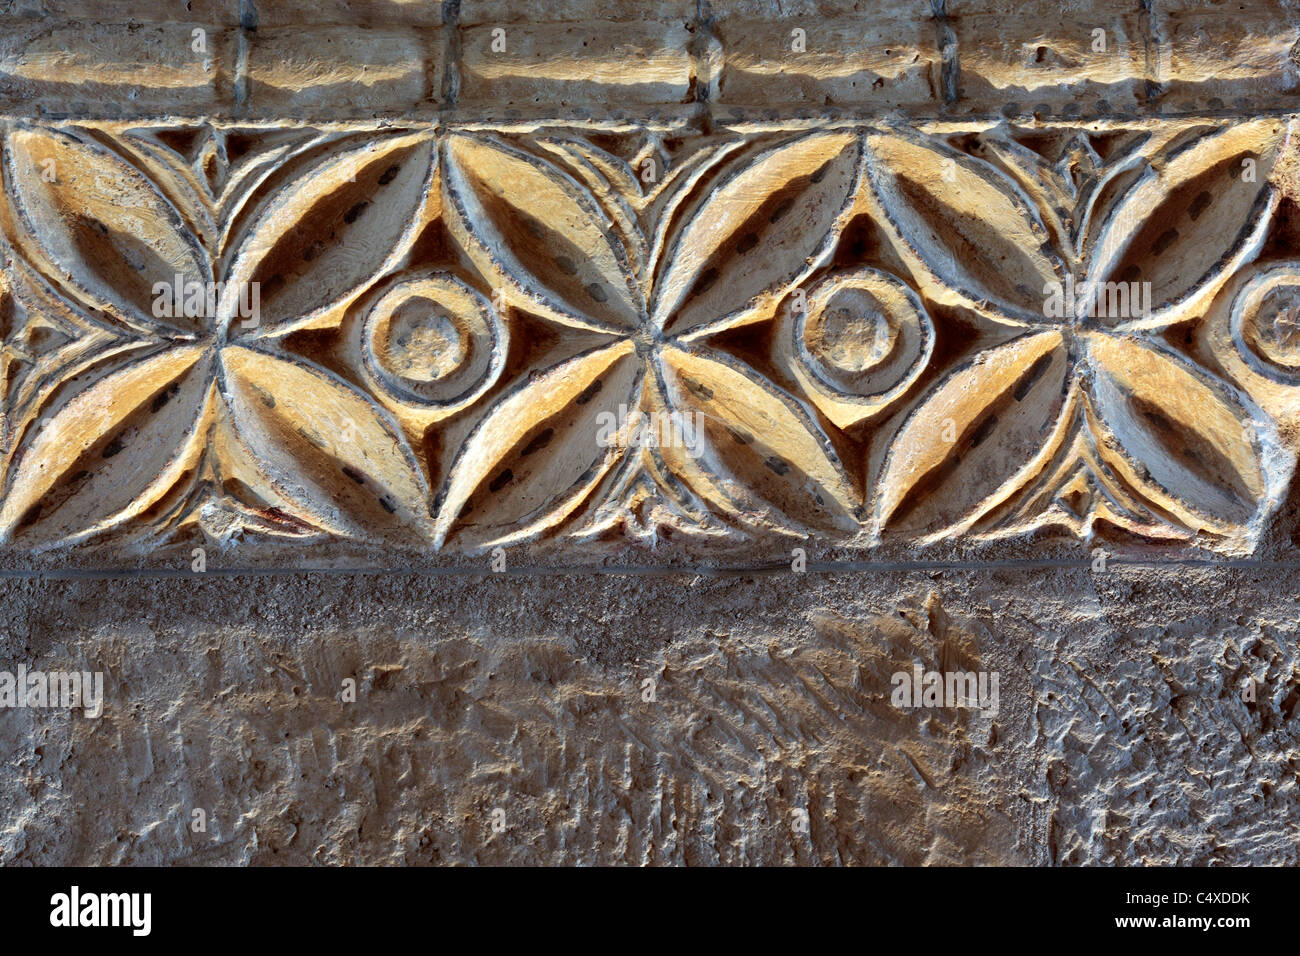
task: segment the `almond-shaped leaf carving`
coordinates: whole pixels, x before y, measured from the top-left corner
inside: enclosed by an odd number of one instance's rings
[[[765,300],[783,293],[826,260],[833,248],[855,197],[862,163],[861,140],[850,132],[807,135],[772,148],[725,176],[693,209],[680,233],[670,242],[667,260],[654,295],[653,319],[657,327],[676,337],[736,324]]]
[[[1026,335],[976,356],[972,361],[950,374],[905,422],[893,441],[882,470],[873,511],[879,526],[889,525],[923,536],[966,527],[1022,486],[1040,466],[1053,444],[1048,440],[1062,416],[1072,363],[1060,331],[1048,331]]]
[[[634,204],[639,182],[627,165],[604,151],[580,140],[560,140],[547,137],[538,141],[537,146],[552,156],[583,185],[603,216],[608,218],[629,259],[629,271],[634,275],[644,275],[648,252]]]
[[[36,262],[43,261],[59,285],[80,296],[87,307],[112,311],[129,323],[152,320],[155,283],[173,284],[176,274],[188,281],[208,282],[212,269],[196,238],[185,227],[180,213],[141,173],[97,143],[63,131],[18,127],[10,131],[4,141],[5,175],[15,220],[14,241]]]
[[[1123,163],[1115,167],[1104,167],[1095,177],[1096,183],[1082,195],[1076,205],[1073,243],[1077,253],[1074,261],[1086,263],[1097,257],[1095,251],[1102,241],[1109,214],[1120,198],[1130,194],[1139,184],[1155,175],[1150,165],[1142,155],[1138,154],[1127,158]],[[1132,207],[1129,212],[1136,212],[1138,207]]]
[[[435,537],[440,546],[456,528],[473,529],[473,546],[502,539],[527,537],[562,520],[578,505],[625,452],[614,434],[603,434],[602,416],[618,416],[619,406],[634,405],[643,368],[630,341],[621,341],[573,357],[504,395],[489,411],[462,446],[439,498]]]
[[[256,535],[291,540],[346,538],[356,533],[350,519],[327,506],[312,505],[308,510],[302,507],[300,498],[290,497],[299,492],[282,478],[279,470],[254,460],[252,450],[240,435],[228,401],[217,404],[210,433],[208,463],[211,467],[211,479],[216,488],[207,491],[207,498],[196,507],[192,501],[181,510],[185,516],[195,519],[210,537],[223,544],[250,532]]]
[[[976,158],[987,160],[1011,176],[1024,191],[1046,227],[1053,243],[1069,257],[1074,256],[1075,246],[1069,220],[1069,212],[1076,204],[1078,196],[1073,179],[1068,176],[1062,176],[1060,167],[1052,164],[1040,154],[1017,141],[1012,136],[993,134],[978,138],[973,149]],[[1072,171],[1083,163],[1071,163]],[[1092,158],[1086,154],[1078,159]]]
[[[1124,329],[1153,328],[1167,325],[1203,306],[1237,268],[1261,247],[1278,196],[1270,181],[1286,127],[1283,120],[1272,119],[1235,124],[1218,131],[1194,137],[1163,157],[1155,173],[1142,176],[1118,201],[1102,225],[1089,276],[1094,281],[1150,282],[1150,313],[1116,325]]]
[[[1244,406],[1231,389],[1157,347],[1128,336],[1093,333],[1086,336],[1086,352],[1093,372],[1088,389],[1106,436],[1099,446],[1111,465],[1151,501],[1192,528],[1232,536],[1249,526],[1284,476],[1265,449],[1278,447],[1275,431]]]
[[[264,331],[282,333],[300,325],[364,287],[395,264],[411,243],[431,181],[436,154],[431,136],[392,136],[334,154],[312,166],[258,209],[235,249],[218,314],[227,323],[233,318],[245,283],[257,282],[260,313],[254,336]],[[237,332],[244,323],[233,324]]]
[[[742,154],[746,145],[745,140],[738,138],[706,143],[682,158],[676,167],[669,170],[661,183],[651,193],[650,200],[643,213],[654,226],[649,233],[651,237],[650,265],[648,273],[642,277],[642,285],[647,301],[652,299],[654,277],[664,271],[663,261],[670,242],[675,236],[674,226],[684,198],[693,195],[702,181],[710,177],[728,159]]]
[[[625,332],[637,328],[645,311],[627,250],[583,188],[551,163],[495,140],[454,134],[446,138],[443,181],[451,231],[485,272],[501,271],[510,287],[546,316],[558,322],[610,332]]]
[[[868,181],[904,259],[917,275],[927,277],[932,284],[931,294],[940,301],[969,307],[998,322],[1041,323],[1044,315],[1032,305],[1041,302],[1045,284],[1063,282],[1066,270],[1036,209],[1016,183],[995,167],[946,147],[908,134],[891,132],[866,136]]]
[[[0,514],[0,540],[30,540],[37,544],[78,541],[140,513],[193,469],[201,443],[197,441],[212,354],[196,346],[169,349],[132,363],[102,377],[47,414],[44,425],[29,432],[15,457]]]
[[[406,537],[411,530],[424,537],[430,530],[427,487],[401,432],[372,402],[336,376],[292,358],[232,344],[221,351],[226,399],[238,438],[267,482],[317,526],[342,529],[359,537],[375,536]]]
[[[453,229],[471,254],[505,275],[534,309],[561,323],[619,334],[628,375],[658,374],[674,338],[718,330],[783,293],[828,257],[851,207],[861,167],[860,142],[854,133],[799,136],[743,161],[680,218],[685,224],[673,240],[674,260],[661,277],[667,291],[658,292],[630,265],[645,256],[638,222],[636,236],[614,235],[632,222],[629,215],[613,217],[622,227],[601,221],[595,200],[574,179],[553,165],[496,140],[451,136],[443,162]],[[518,538],[558,524],[584,500],[622,452],[603,447],[593,456],[590,435],[579,431],[570,448],[555,437],[570,432],[576,414],[569,402],[585,388],[568,380],[580,366],[571,361],[542,374],[499,403],[461,451],[439,505],[439,542],[456,526],[475,526],[477,540],[504,540],[513,524]],[[811,471],[813,492],[807,508],[793,502],[800,476],[776,455],[768,455],[763,491],[791,515],[853,527],[851,491],[814,419],[778,390],[720,363],[712,375],[727,379],[726,388],[763,389],[757,401],[762,422],[779,421],[781,430],[804,430],[793,449],[817,450],[813,458],[790,453]],[[637,467],[661,485],[660,464],[692,470],[666,449],[660,457],[642,450],[635,456]],[[625,402],[625,414],[640,421],[647,397],[629,393],[621,380],[606,414]],[[707,295],[705,275],[726,264],[733,298]],[[554,455],[522,455],[541,438],[565,452],[562,468]],[[653,320],[643,309],[642,287],[658,302]],[[558,468],[565,476],[541,487],[536,478]],[[683,201],[695,180],[687,178],[675,198]],[[717,503],[717,493],[702,480],[702,495]],[[755,510],[774,511],[761,495],[753,501]],[[601,177],[590,169],[584,180],[599,183]],[[618,299],[605,290],[609,283],[618,285]],[[583,163],[581,155],[569,153],[569,161]],[[593,353],[608,362],[607,350]]]
[[[719,494],[732,505],[728,510],[745,523],[792,531],[791,520],[804,527],[856,530],[856,495],[840,461],[804,408],[750,371],[718,354],[671,346],[662,351],[662,388],[669,406],[682,418],[685,428],[697,431],[698,455],[676,455],[681,479],[703,500],[716,501]]]
[[[871,476],[871,530],[900,529],[922,540],[1021,534],[1051,525],[1085,537],[1117,527],[1154,539],[1250,545],[1277,503],[1293,460],[1267,415],[1234,387],[1175,352],[1177,336],[1145,342],[1129,334],[1199,317],[1238,267],[1260,251],[1286,181],[1277,171],[1287,120],[1165,122],[1139,133],[1000,125],[960,134],[838,129],[799,133],[638,134],[399,132],[362,144],[363,133],[297,129],[252,163],[257,130],[155,131],[167,148],[131,147],[131,132],[87,123],[52,130],[21,122],[4,126],[0,212],[14,292],[0,294],[6,411],[0,539],[41,548],[139,524],[233,541],[244,529],[303,540],[327,533],[372,540],[427,539],[467,549],[561,533],[669,538],[666,528],[711,534],[830,531],[835,542],[863,541],[862,473]],[[1134,316],[1052,312],[1049,282],[1088,292],[1100,283],[1150,282],[1156,312]],[[225,296],[199,316],[153,316],[157,284],[220,281]],[[1293,318],[1278,305],[1267,329],[1238,330],[1236,347],[1290,354]],[[675,419],[693,444],[641,444],[659,415]],[[261,323],[242,327],[235,299],[249,282],[261,286]],[[464,252],[471,262],[402,264],[423,231],[419,255]],[[772,318],[773,328],[703,346],[705,336]],[[777,317],[777,303],[806,281],[808,310]],[[291,356],[301,346],[320,362],[352,361],[354,376]],[[532,317],[495,312],[495,285]],[[844,226],[864,212],[873,224],[841,244]],[[925,366],[960,354],[959,366],[932,379]],[[893,433],[886,449],[869,437],[868,421]],[[441,421],[448,426],[416,453],[410,445]],[[431,511],[423,454],[440,485]],[[766,355],[754,369],[721,350]],[[656,183],[637,179],[645,158],[656,160]],[[885,416],[891,402],[910,403],[901,423]],[[460,250],[442,250],[436,214]],[[847,266],[860,248],[875,265]],[[492,407],[462,420],[487,395]]]

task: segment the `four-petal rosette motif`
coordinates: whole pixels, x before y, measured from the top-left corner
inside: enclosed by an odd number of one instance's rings
[[[756,528],[791,530],[797,527],[855,529],[858,494],[830,442],[806,407],[762,375],[702,340],[761,319],[780,298],[827,260],[855,202],[862,165],[861,140],[851,132],[813,133],[747,149],[733,140],[706,148],[645,193],[617,189],[619,170],[612,157],[572,141],[542,141],[549,158],[488,136],[452,135],[445,144],[444,169],[453,229],[485,273],[497,275],[512,297],[592,345],[523,381],[499,399],[462,447],[439,501],[438,535],[441,542],[459,526],[472,527],[479,543],[519,539],[557,525],[583,506],[594,505],[598,524],[629,504],[646,496],[694,524],[702,514]],[[667,421],[698,431],[693,441],[633,440],[647,422]],[[601,417],[617,422],[617,435],[602,441]],[[625,512],[613,520],[635,521]]]
[[[868,182],[901,254],[932,296],[1016,333],[952,370],[902,424],[887,453],[873,503],[876,522],[930,540],[959,533],[996,535],[1023,532],[1053,522],[1088,537],[1098,520],[1150,538],[1209,539],[1237,548],[1250,546],[1283,489],[1294,464],[1273,423],[1243,392],[1175,350],[1168,336],[1177,325],[1198,320],[1238,267],[1261,250],[1278,197],[1270,176],[1286,141],[1286,122],[1266,120],[1218,127],[1100,137],[1058,135],[1045,154],[997,131],[976,138],[963,152],[940,139],[896,134],[868,135]]]
[[[6,453],[0,536],[34,546],[83,540],[121,525],[179,514],[210,514],[218,537],[232,525],[213,501],[242,513],[242,522],[265,534],[382,537],[397,526],[428,527],[427,487],[401,430],[367,396],[337,375],[278,346],[284,336],[321,320],[392,267],[412,240],[414,216],[429,192],[436,153],[427,133],[358,139],[324,148],[308,139],[291,152],[276,142],[240,169],[216,168],[213,149],[198,149],[201,176],[185,177],[166,167],[152,180],[140,169],[150,151],[162,151],[163,142],[106,143],[89,132],[14,126],[4,139],[5,232],[14,250],[13,273],[28,295],[29,315],[69,313],[92,332],[93,345],[10,404],[13,436]],[[279,180],[261,192],[255,187],[268,176]]]
[[[1119,532],[1240,552],[1251,550],[1292,476],[1299,277],[1276,221],[1287,192],[1275,184],[1289,144],[1285,120],[1230,124],[1168,123],[1140,130],[987,128],[965,133],[862,129],[711,133],[390,129],[379,132],[202,125],[180,129],[11,124],[4,129],[0,351],[0,539],[19,550],[122,537],[144,547],[198,532],[225,542],[252,535],[299,541],[338,539],[467,552],[531,540],[812,537],[846,547],[1021,535],[1051,525],[1083,538]]]

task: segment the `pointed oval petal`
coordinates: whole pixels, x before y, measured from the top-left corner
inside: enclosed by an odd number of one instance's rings
[[[930,536],[967,527],[1026,482],[1041,465],[1045,445],[1063,411],[1071,361],[1060,332],[1050,331],[1023,336],[984,352],[946,377],[930,396],[912,412],[893,439],[883,465],[874,506],[875,519],[881,528],[888,526],[915,535]]]
[[[720,495],[734,504],[735,516],[751,524],[778,530],[830,528],[855,531],[858,496],[831,444],[806,410],[777,387],[719,353],[670,346],[661,351],[661,387],[671,408],[681,420],[678,429],[697,446],[686,455],[679,449],[671,456],[683,479],[702,500],[713,501]]]
[[[1208,531],[1244,541],[1258,533],[1257,524],[1285,481],[1284,468],[1273,460],[1277,441],[1274,427],[1248,409],[1231,387],[1158,347],[1129,336],[1095,333],[1086,336],[1086,357],[1092,372],[1087,385],[1102,431],[1097,445],[1110,463],[1155,506],[1178,517],[1189,529]]]
[[[512,289],[549,317],[562,322],[607,331],[627,331],[638,327],[643,311],[639,290],[625,248],[612,234],[593,200],[572,178],[548,162],[496,141],[464,135],[451,135],[445,145],[444,186],[452,233],[486,273],[500,269]]]
[[[169,291],[179,275],[183,282],[209,282],[212,271],[203,250],[185,225],[179,212],[141,172],[98,144],[63,131],[17,127],[4,140],[5,174],[18,227],[17,243],[56,270],[59,283],[80,294],[92,308],[111,309],[151,327],[164,324],[192,332],[204,324],[203,319],[154,318],[155,290],[164,283]]]
[[[422,134],[383,138],[333,155],[309,168],[257,210],[239,242],[221,298],[220,316],[237,334],[246,328],[254,335],[285,332],[342,301],[386,271],[402,256],[413,239],[431,180],[436,155],[432,138]]]
[[[645,238],[641,231],[635,206],[642,184],[626,162],[583,140],[542,137],[537,142],[537,146],[556,158],[557,166],[569,173],[583,186],[604,216],[608,217],[616,232],[622,239],[629,258],[629,269],[633,275],[643,276],[648,254]]]
[[[654,324],[675,336],[738,322],[766,298],[782,295],[830,256],[855,196],[861,168],[861,142],[853,133],[839,132],[804,136],[771,149],[727,175],[700,202],[670,246],[666,268],[655,295]]]
[[[211,357],[199,346],[168,349],[107,374],[44,416],[44,426],[31,430],[15,458],[0,512],[0,538],[62,543],[84,539],[141,512],[195,467],[197,422],[210,381]]]
[[[1065,265],[1048,243],[1048,233],[1032,205],[1009,177],[985,162],[977,161],[943,145],[900,132],[866,136],[868,181],[904,260],[937,287],[933,296],[943,302],[972,308],[991,319],[1022,324],[1045,324],[1042,306],[1047,284],[1064,282]]]
[[[620,408],[633,402],[644,367],[630,342],[622,341],[577,355],[507,393],[485,416],[465,442],[437,499],[436,540],[440,546],[453,532],[469,534],[472,548],[496,540],[518,540],[536,535],[569,515],[624,453],[616,441]]]
[[[428,495],[421,471],[401,432],[375,404],[340,378],[289,356],[275,355],[233,344],[222,350],[225,400],[238,436],[265,479],[284,497],[297,503],[312,524],[345,528],[361,537],[379,534],[394,537],[425,536],[429,529]]]
[[[227,542],[247,532],[288,540],[326,540],[330,537],[346,538],[356,533],[349,517],[317,507],[314,501],[292,496],[298,492],[283,485],[256,458],[256,452],[241,437],[228,403],[220,399],[216,404],[210,436],[210,454],[215,482],[221,489],[218,499],[199,508],[199,525],[219,542]]]
[[[1269,180],[1283,140],[1284,120],[1271,119],[1235,124],[1220,131],[1182,143],[1153,170],[1136,179],[1105,216],[1089,268],[1089,280],[1138,285],[1149,305],[1145,310],[1129,307],[1130,314],[1101,315],[1100,324],[1125,330],[1162,327],[1193,314],[1211,298],[1234,271],[1261,247],[1278,195]]]

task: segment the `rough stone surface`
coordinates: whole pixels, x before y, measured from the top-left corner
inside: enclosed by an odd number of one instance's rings
[[[448,579],[402,576],[28,582],[6,586],[10,622],[2,657],[105,669],[108,704],[100,720],[34,710],[0,720],[1,863],[768,863],[1297,864],[1298,828],[1297,604],[1284,573],[1130,568],[1074,572],[974,571],[901,574]],[[1002,679],[997,717],[966,710],[899,711],[889,703],[889,675],[919,663],[928,669],[998,670]],[[209,811],[210,833],[190,832],[192,809]],[[359,681],[356,704],[338,701],[346,677]],[[1260,681],[1256,703],[1240,699],[1246,678]],[[494,809],[505,810],[505,832],[491,832]],[[656,680],[654,703],[642,700],[645,678]]]

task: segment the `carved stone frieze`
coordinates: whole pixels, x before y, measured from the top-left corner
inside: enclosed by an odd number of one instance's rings
[[[853,547],[1018,535],[1048,525],[1087,540],[1101,529],[1247,552],[1285,493],[1294,467],[1300,299],[1289,240],[1289,119],[1052,126],[726,130],[412,127],[356,130],[306,127],[8,122],[4,130],[4,492],[0,530],[10,547],[29,549],[103,540],[162,543],[197,529],[209,538],[351,539],[457,552],[549,539],[785,536]]]
[[[1025,66],[999,47],[961,43],[997,10],[938,3],[910,20],[896,9],[865,34],[846,29],[861,12],[820,3],[824,19],[771,18],[752,4],[661,4],[613,17],[593,47],[589,21],[560,9],[549,23],[499,25],[491,4],[459,3],[349,24],[342,7],[295,37],[287,14],[211,13],[209,30],[179,19],[137,25],[96,51],[78,26],[15,18],[27,38],[0,57],[9,91],[28,105],[2,120],[0,540],[9,559],[74,552],[111,564],[174,546],[331,548],[343,543],[441,559],[526,544],[584,560],[622,548],[815,547],[848,555],[989,542],[1125,542],[1253,554],[1292,484],[1300,417],[1300,272],[1296,272],[1293,120],[1272,101],[1233,112],[1221,97],[1179,100],[1168,45],[1196,10],[1093,10]],[[43,95],[61,96],[56,67],[87,91],[114,84],[190,30],[196,59],[144,71],[169,116],[90,105],[79,116],[44,116]],[[215,109],[200,118],[195,76],[209,77]],[[1261,65],[1255,92],[1278,88]],[[335,111],[327,93],[354,93]]]

